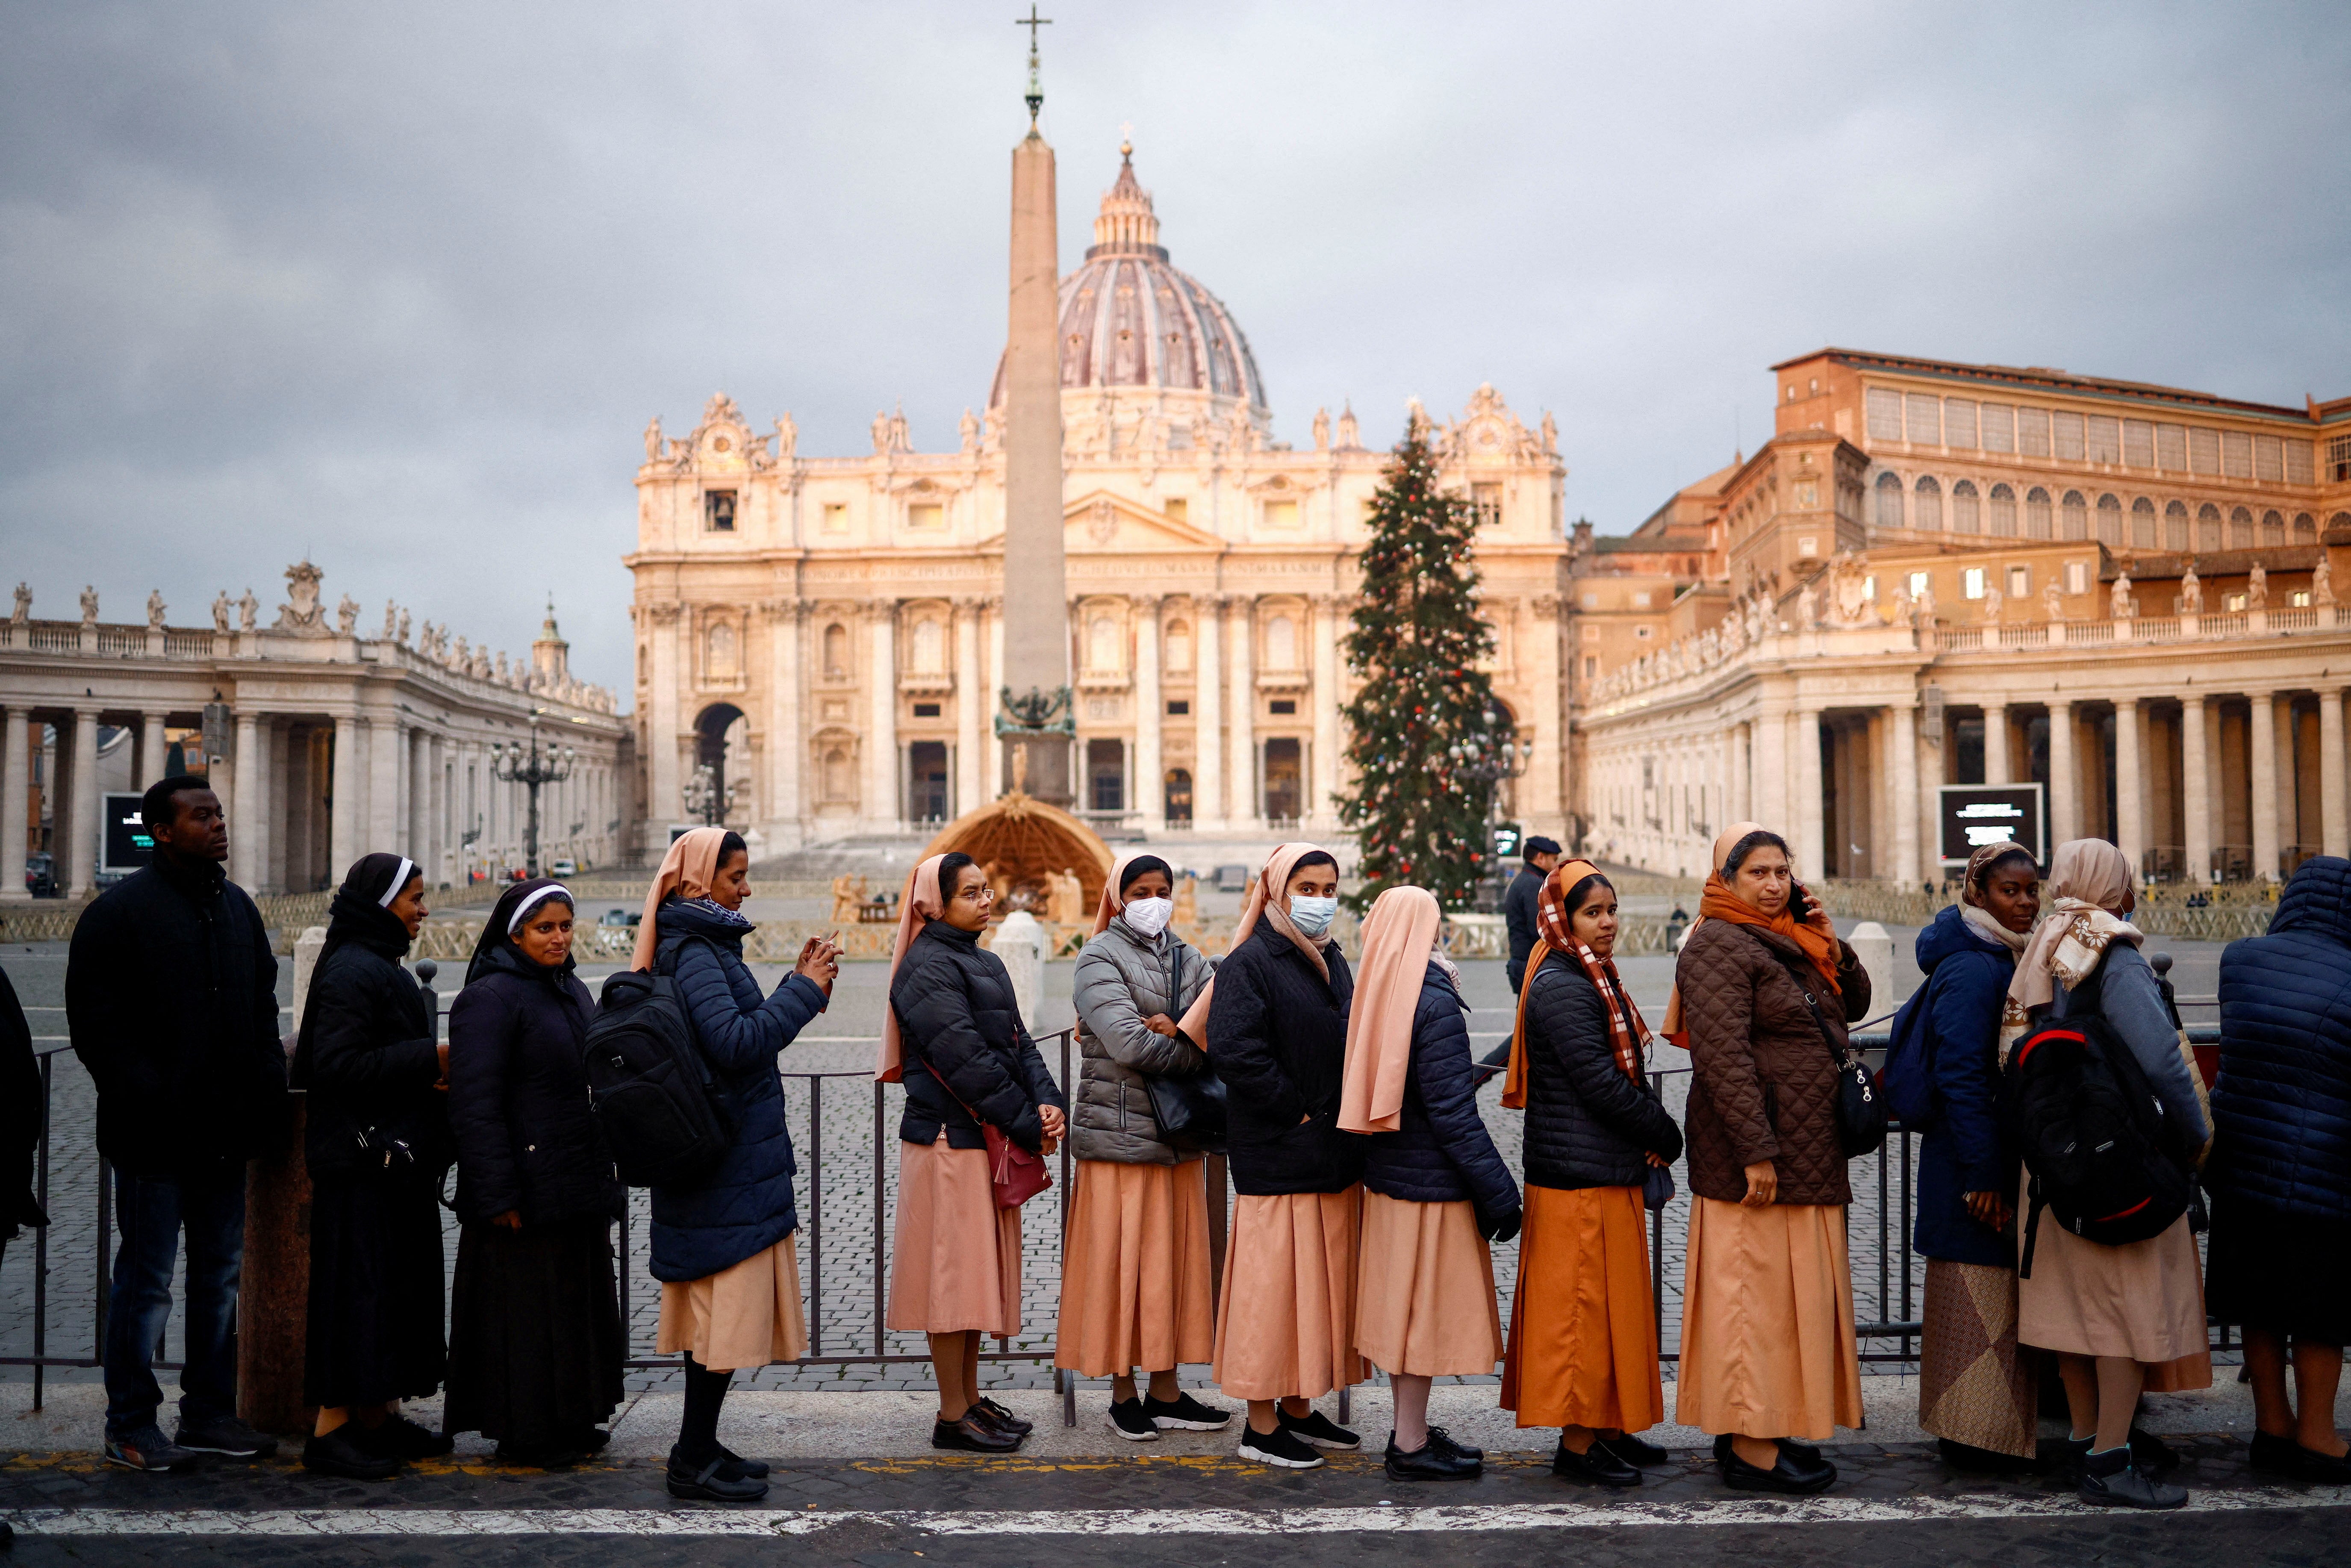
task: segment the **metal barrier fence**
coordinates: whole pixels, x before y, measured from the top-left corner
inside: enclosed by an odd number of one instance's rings
[[[809,1105],[804,1149],[810,1193],[802,1225],[808,1244],[808,1295],[820,1308],[809,1313],[810,1351],[794,1366],[921,1364],[930,1360],[923,1354],[892,1354],[887,1347],[886,1152],[895,1137],[888,1124],[886,1087],[862,1071],[779,1073],[807,1086]],[[872,1350],[827,1350],[822,1303],[826,1302],[824,1089],[834,1079],[870,1084],[872,1102],[872,1245],[870,1264],[872,1317]],[[1917,1138],[1921,1134],[1895,1123],[1885,1150],[1876,1156],[1875,1317],[1859,1315],[1866,1281],[1855,1279],[1856,1337],[1864,1342],[1898,1342],[1898,1348],[1862,1350],[1863,1363],[1908,1364],[1917,1362],[1921,1333],[1911,1242]],[[0,1356],[0,1366],[29,1366],[33,1375],[33,1409],[42,1408],[47,1369],[96,1369],[105,1340],[111,1270],[112,1175],[109,1162],[96,1161],[95,1287],[89,1352],[53,1355],[48,1351],[50,1248],[47,1229],[34,1233],[32,1354]],[[36,1197],[49,1206],[54,1057],[68,1047],[52,1044],[38,1051],[44,1116],[36,1157]],[[1224,1161],[1212,1155],[1208,1166],[1213,1290],[1220,1287],[1227,1235]],[[1662,1348],[1666,1309],[1666,1213],[1651,1216],[1652,1291]],[[630,1258],[630,1224],[618,1221],[617,1273],[622,1322],[629,1325],[634,1281]],[[1066,1137],[1060,1144],[1056,1218],[1064,1228],[1071,1188],[1072,1153]],[[980,1360],[996,1363],[1052,1361],[1056,1347],[1048,1345],[983,1353]],[[1064,1030],[1045,1042],[1058,1047],[1061,1083],[1071,1084],[1073,1030]],[[631,1370],[668,1370],[679,1364],[673,1356],[632,1354],[623,1364]],[[1055,1370],[1066,1423],[1075,1421],[1075,1378]],[[2216,1026],[2189,1029],[2191,1044],[2208,1048],[2219,1044]],[[1855,1044],[1865,1051],[1883,1051],[1886,1035],[1855,1033]],[[1691,1071],[1681,1067],[1651,1072],[1652,1085],[1662,1093],[1666,1080]],[[2217,1008],[2217,998],[2181,998],[2181,1008]],[[2235,1349],[2224,1324],[2212,1348]],[[1351,1396],[1340,1391],[1341,1420],[1347,1420]],[[1679,1352],[1661,1349],[1661,1363],[1678,1363]],[[158,1370],[178,1370],[180,1364],[158,1359]]]

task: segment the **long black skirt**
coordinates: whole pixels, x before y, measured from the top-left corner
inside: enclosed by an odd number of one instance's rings
[[[319,1406],[366,1406],[428,1396],[438,1388],[446,1372],[442,1231],[436,1186],[425,1175],[368,1176],[315,1180],[311,1202],[305,1400]]]
[[[520,1448],[551,1448],[604,1420],[622,1402],[624,1346],[608,1223],[590,1218],[526,1227],[518,1231],[490,1224],[465,1224],[460,1232],[452,1305],[451,1358],[444,1431],[473,1431]]]
[[[2217,1194],[2212,1197],[2206,1285],[2208,1314],[2214,1320],[2312,1343],[2341,1347],[2351,1341],[2351,1223],[2291,1215],[2241,1197]]]

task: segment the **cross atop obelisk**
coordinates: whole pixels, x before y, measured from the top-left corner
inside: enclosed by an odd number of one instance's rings
[[[1018,789],[1055,805],[1071,805],[1073,716],[1071,709],[1070,639],[1064,558],[1055,159],[1035,124],[1042,101],[1036,29],[1048,24],[1032,5],[1030,16],[1018,22],[1031,30],[1028,101],[1032,126],[1013,151],[1008,326],[1006,355],[1005,471],[1006,513],[1003,577],[1004,655],[996,731],[1002,744],[998,790]]]

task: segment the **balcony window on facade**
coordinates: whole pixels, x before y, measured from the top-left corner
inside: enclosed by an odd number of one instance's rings
[[[1924,476],[1917,480],[1915,489],[1915,512],[1914,526],[1923,531],[1940,531],[1942,525],[1940,486],[1932,476]]]
[[[1189,826],[1193,819],[1193,784],[1190,770],[1179,768],[1168,770],[1163,782],[1164,816],[1170,824]]]
[[[1875,527],[1886,529],[1901,528],[1904,525],[1904,503],[1902,480],[1891,471],[1880,474],[1875,486]]]
[[[2062,503],[2063,524],[2063,538],[2067,541],[2082,541],[2088,538],[2087,507],[2080,491],[2067,491]]]
[[[2123,543],[2122,533],[2122,511],[2120,500],[2111,493],[2101,496],[2097,503],[2096,536],[2100,543],[2119,549]]]
[[[923,822],[943,822],[951,815],[948,779],[947,747],[943,741],[917,741],[908,746],[908,815],[912,821]]]
[[[1987,595],[1987,570],[1980,567],[1964,568],[1961,575],[1963,598],[1970,601],[1980,601]]]
[[[705,526],[710,532],[735,532],[736,521],[737,496],[733,490],[713,490],[705,494]]]
[[[1266,740],[1263,754],[1263,815],[1271,822],[1294,822],[1301,816],[1301,743],[1293,737],[1278,737]]]
[[[1088,799],[1091,810],[1100,813],[1117,813],[1124,810],[1125,764],[1123,741],[1099,738],[1087,741]]]
[[[1186,523],[1188,517],[1188,502],[1186,497],[1167,497],[1163,503],[1163,514],[1172,521],[1179,524]]]
[[[1973,535],[1980,531],[1980,499],[1978,490],[1972,482],[1962,479],[1953,485],[1951,496],[1951,523],[1954,533]]]
[[[2068,561],[2064,567],[2064,591],[2071,595],[2086,594],[2090,589],[2090,564],[2083,561]]]
[[[2165,507],[2164,549],[2177,552],[2185,552],[2190,549],[2190,525],[2189,513],[2185,503],[2174,499]]]
[[[2029,567],[2022,565],[2011,565],[2007,569],[2005,594],[2011,599],[2022,599],[2031,593],[2031,571]]]
[[[1267,500],[1263,505],[1263,518],[1266,526],[1272,528],[1294,528],[1299,526],[1300,517],[1299,502],[1294,499]]]
[[[1995,538],[2014,538],[2017,531],[2016,498],[2012,487],[2003,483],[1993,486],[1990,497],[1990,533]]]
[[[849,634],[846,627],[837,622],[826,625],[821,636],[821,667],[826,679],[835,681],[847,679],[850,673]]]
[[[2018,455],[2029,457],[2047,458],[2052,455],[2050,413],[2046,409],[2021,408],[2017,411],[2018,442]]]
[[[849,530],[849,508],[845,503],[825,503],[821,511],[821,528],[824,533],[830,535],[845,535]]]
[[[2216,552],[2223,549],[2223,522],[2218,507],[2207,502],[2199,509],[2198,516],[2198,549],[2204,552]]]
[[[2035,486],[2028,491],[2025,507],[2025,537],[2032,539],[2047,540],[2053,537],[2053,512],[2051,497],[2045,489]]]
[[[1987,404],[1980,409],[1981,447],[1988,452],[2011,455],[2015,450],[2015,410],[2009,405]]]
[[[1188,622],[1180,620],[1170,622],[1165,628],[1164,664],[1169,673],[1189,673],[1194,669],[1193,635]]]
[[[1925,571],[1914,571],[1907,574],[1907,594],[1915,601],[1928,592],[1931,580],[1931,573]]]
[[[2163,470],[2179,473],[2189,469],[2187,427],[2167,423],[2157,426],[2156,434],[2157,465]]]
[[[1188,699],[1169,699],[1166,704],[1166,713],[1172,716],[1185,716],[1190,714],[1190,705]]]
[[[2131,546],[2134,549],[2151,550],[2157,548],[2157,528],[2154,503],[2143,496],[2133,502],[2131,520]]]
[[[2254,547],[2255,541],[2252,514],[2246,507],[2239,507],[2231,511],[2230,522],[2229,548],[2239,549],[2249,549]]]
[[[942,705],[936,702],[916,702],[912,708],[913,716],[917,718],[937,718],[942,716]]]
[[[913,528],[935,530],[945,528],[944,504],[933,502],[909,505],[907,516],[908,526]]]
[[[1503,486],[1498,483],[1478,483],[1471,486],[1471,502],[1476,514],[1476,522],[1481,526],[1490,525],[1499,526],[1501,520]]]

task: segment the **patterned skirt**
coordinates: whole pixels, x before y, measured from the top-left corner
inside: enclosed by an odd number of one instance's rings
[[[1927,1260],[1920,1379],[1920,1426],[1934,1437],[1998,1453],[2031,1459],[2036,1453],[2038,1371],[2036,1353],[2017,1343],[2017,1275],[2006,1268],[1931,1260]]]

